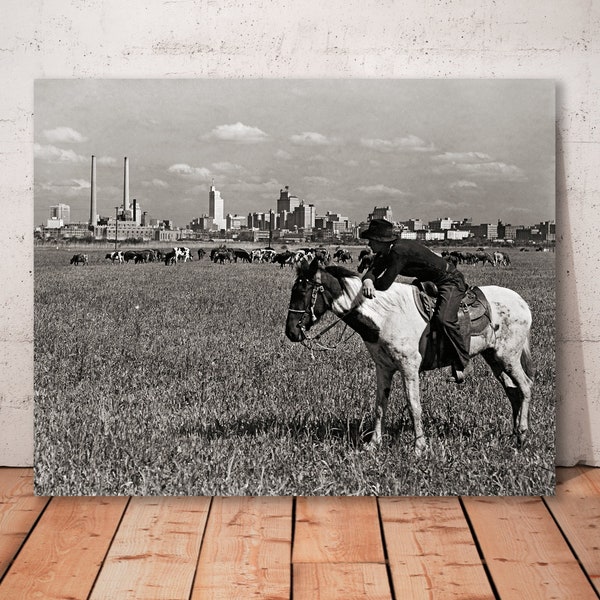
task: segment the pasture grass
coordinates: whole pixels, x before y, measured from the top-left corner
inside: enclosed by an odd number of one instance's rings
[[[70,267],[68,250],[35,249],[35,490],[38,495],[534,495],[554,493],[554,330],[554,255],[545,253],[513,253],[511,268],[469,266],[462,268],[469,283],[502,285],[517,290],[531,306],[534,317],[531,342],[537,374],[530,414],[530,435],[523,449],[517,449],[511,434],[511,410],[507,399],[482,358],[474,359],[474,372],[461,387],[448,382],[442,370],[421,375],[424,426],[430,447],[419,459],[413,454],[413,431],[398,374],[395,379],[381,449],[365,450],[373,422],[376,383],[374,365],[357,334],[335,350],[314,353],[285,339],[284,328],[294,270],[273,265],[213,264],[206,259],[166,268],[163,263],[111,265],[101,252],[91,252],[90,266]],[[340,334],[336,327],[329,335],[334,342]]]

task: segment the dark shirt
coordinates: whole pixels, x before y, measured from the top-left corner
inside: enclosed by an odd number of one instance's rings
[[[455,267],[426,247],[415,240],[395,240],[387,253],[378,253],[371,268],[367,272],[362,279],[372,279],[376,290],[385,290],[389,288],[395,279],[399,275],[417,278],[420,281],[430,281],[437,284],[444,281]]]

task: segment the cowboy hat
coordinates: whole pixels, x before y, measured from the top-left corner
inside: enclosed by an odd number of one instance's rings
[[[360,233],[360,238],[372,240],[380,242],[394,242],[397,238],[393,231],[393,224],[384,219],[374,219],[370,221],[368,229]]]

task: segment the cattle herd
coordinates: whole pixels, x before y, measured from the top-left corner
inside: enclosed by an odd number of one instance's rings
[[[129,263],[140,264],[162,262],[167,266],[193,261],[193,255],[197,255],[198,261],[207,255],[212,262],[220,264],[242,262],[249,263],[276,263],[282,268],[286,266],[301,266],[312,261],[316,257],[326,264],[333,260],[339,263],[353,263],[352,254],[347,250],[338,247],[332,255],[325,247],[307,247],[294,250],[285,250],[278,252],[271,248],[248,250],[241,248],[231,248],[221,244],[208,252],[201,248],[194,252],[187,247],[174,247],[170,249],[152,249],[117,251],[106,253],[104,260],[108,260],[114,263]],[[499,251],[489,252],[480,247],[476,252],[460,251],[442,251],[441,256],[456,265],[465,264],[473,265],[478,264],[508,267],[511,263],[508,254]],[[372,263],[374,257],[369,248],[361,250],[357,260],[359,273],[368,270]],[[88,254],[79,253],[73,255],[70,261],[71,265],[86,265],[90,262]]]

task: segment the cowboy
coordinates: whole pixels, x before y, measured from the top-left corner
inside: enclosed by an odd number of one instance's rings
[[[393,233],[393,224],[384,219],[374,219],[370,221],[368,229],[361,233],[360,238],[368,240],[368,245],[376,255],[372,266],[363,277],[362,294],[368,298],[375,298],[375,290],[386,290],[391,286],[397,275],[413,277],[422,282],[431,281],[439,288],[434,316],[440,329],[452,346],[455,355],[452,366],[453,379],[458,383],[464,382],[464,372],[470,358],[459,329],[458,318],[459,305],[467,289],[463,274],[453,265],[417,241],[400,239]]]

